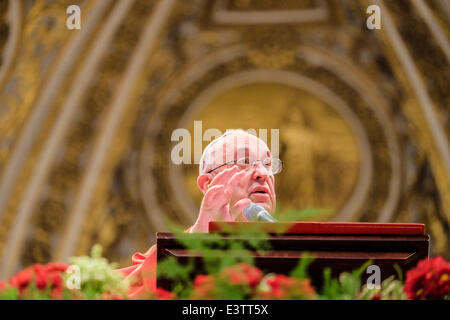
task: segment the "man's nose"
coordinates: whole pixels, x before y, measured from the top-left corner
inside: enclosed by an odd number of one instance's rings
[[[267,178],[269,174],[268,170],[261,164],[263,163],[258,162],[256,165],[253,175],[253,179],[257,181],[262,181],[264,182]]]

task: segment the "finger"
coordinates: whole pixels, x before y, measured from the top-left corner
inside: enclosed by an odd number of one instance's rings
[[[229,187],[238,187],[246,189],[248,187],[250,180],[250,178],[253,173],[250,171],[241,171],[237,173],[230,179],[230,180],[228,184]]]
[[[201,211],[201,215],[200,220],[205,221],[210,221],[214,220],[223,221],[227,221],[231,220],[231,215],[229,211],[229,197],[224,191],[225,187],[222,185],[211,187],[205,194],[200,211]]]
[[[203,200],[206,204],[215,203],[221,199],[226,198],[225,187],[226,186],[220,185],[216,186],[213,186],[209,188],[206,192],[204,197]]]
[[[228,180],[227,186],[233,186],[233,187],[238,185],[243,177],[246,175],[246,171],[240,171],[236,173]]]
[[[245,172],[243,171],[241,171],[233,175],[226,185],[225,192],[230,195],[230,199],[234,193],[242,193],[243,189],[239,184],[240,184],[239,181],[245,176]]]
[[[230,195],[230,201],[231,205],[232,205],[236,202],[244,198],[248,198],[249,176],[251,175],[247,172],[241,172],[236,174],[235,174],[227,185],[225,191],[227,193]]]
[[[211,182],[210,186],[217,185],[225,185],[234,174],[239,171],[239,168],[237,166],[233,166],[233,167],[226,169],[215,176]]]

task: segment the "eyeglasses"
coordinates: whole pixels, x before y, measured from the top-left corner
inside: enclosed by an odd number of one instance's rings
[[[282,171],[283,163],[280,159],[276,158],[266,158],[261,160],[250,161],[249,157],[244,157],[237,160],[233,160],[225,163],[215,168],[208,171],[207,174],[226,165],[233,163],[238,166],[242,170],[248,170],[257,166],[258,162],[261,162],[264,167],[273,175],[280,173]]]

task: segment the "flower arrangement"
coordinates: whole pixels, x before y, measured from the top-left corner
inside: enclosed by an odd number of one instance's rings
[[[256,296],[257,299],[266,299],[275,300],[284,299],[307,300],[313,300],[317,298],[317,294],[315,290],[311,285],[309,279],[301,279],[293,277],[289,277],[282,274],[268,274],[261,282],[259,291]]]
[[[216,275],[198,275],[193,282],[192,294],[188,297],[191,299],[248,299],[256,294],[257,288],[263,276],[262,271],[257,268],[246,263],[240,263],[226,268]]]
[[[409,299],[450,299],[450,263],[446,262],[442,257],[436,257],[431,259],[425,259],[419,262],[416,268],[412,269],[407,272],[404,290]]]
[[[79,274],[74,274],[73,277],[79,277],[78,290],[82,293],[82,297],[88,299],[125,299],[127,295],[128,283],[124,280],[122,275],[114,271],[119,266],[115,263],[109,263],[107,259],[101,256],[102,250],[99,245],[95,245],[91,250],[91,256],[72,257],[70,260],[71,266],[75,266]],[[71,279],[67,278],[67,282]]]
[[[308,300],[316,298],[316,293],[314,289],[310,284],[308,279],[300,279],[279,274],[275,274],[271,273],[264,276],[263,272],[258,268],[246,263],[240,263],[223,269],[218,275],[197,275],[194,281],[191,294],[188,299],[197,299],[222,300],[227,299],[231,300],[236,299],[297,299]]]
[[[64,287],[63,282],[67,265],[59,263],[50,263],[46,265],[35,264],[19,272],[11,278],[8,286],[4,283],[0,283],[0,298],[11,299],[18,299],[22,298],[35,299],[61,299],[63,294]]]
[[[358,269],[350,273],[346,272],[341,273],[338,278],[331,278],[331,269],[326,269],[324,273],[324,283],[319,293],[310,283],[310,280],[304,271],[311,261],[299,265],[289,276],[271,273],[264,275],[262,271],[256,267],[245,263],[241,263],[225,268],[217,274],[197,275],[193,282],[191,294],[186,298],[191,299],[230,300],[234,299],[307,300],[321,299],[326,300],[396,300],[419,299],[450,299],[450,264],[441,257],[421,260],[416,268],[411,269],[407,273],[405,282],[392,276],[384,280],[378,288],[371,288],[361,283],[361,274],[370,263],[369,261]]]
[[[331,278],[331,270],[326,269],[324,273],[324,284],[320,291],[312,286],[306,272],[308,266],[312,258],[305,257],[289,276],[275,273],[264,274],[262,270],[246,262],[234,263],[209,274],[197,275],[192,282],[186,282],[183,290],[176,290],[172,292],[159,288],[145,296],[146,299],[170,300],[175,299],[293,299],[303,300],[326,299],[400,300],[413,299],[450,299],[450,264],[441,257],[421,260],[417,266],[407,272],[405,282],[392,276],[382,282],[380,287],[373,289],[361,284],[360,275],[369,262],[351,273],[343,272],[336,278]],[[0,299],[127,299],[128,282],[124,281],[123,276],[115,270],[117,266],[101,256],[101,248],[95,245],[90,256],[75,257],[70,260],[71,266],[60,263],[35,264],[17,273],[7,282],[0,282]],[[179,266],[174,276],[187,278],[188,271]],[[73,277],[79,277],[77,282]]]
[[[0,299],[16,300],[19,299],[37,299],[41,300],[46,299],[119,299],[125,299],[127,293],[128,285],[123,279],[122,275],[114,271],[118,265],[110,263],[106,259],[101,257],[101,247],[97,245],[91,249],[91,256],[74,257],[70,259],[71,265],[59,263],[51,263],[44,265],[37,263],[17,273],[6,283],[0,281]]]

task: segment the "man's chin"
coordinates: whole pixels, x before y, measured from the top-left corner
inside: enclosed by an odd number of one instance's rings
[[[270,199],[268,196],[264,195],[264,197],[262,197],[259,195],[251,195],[249,198],[252,202],[261,206],[267,211],[271,214],[272,214],[272,207]]]
[[[268,203],[265,202],[261,203],[256,203],[262,206],[265,210],[271,214],[272,214],[272,208],[270,204]]]

